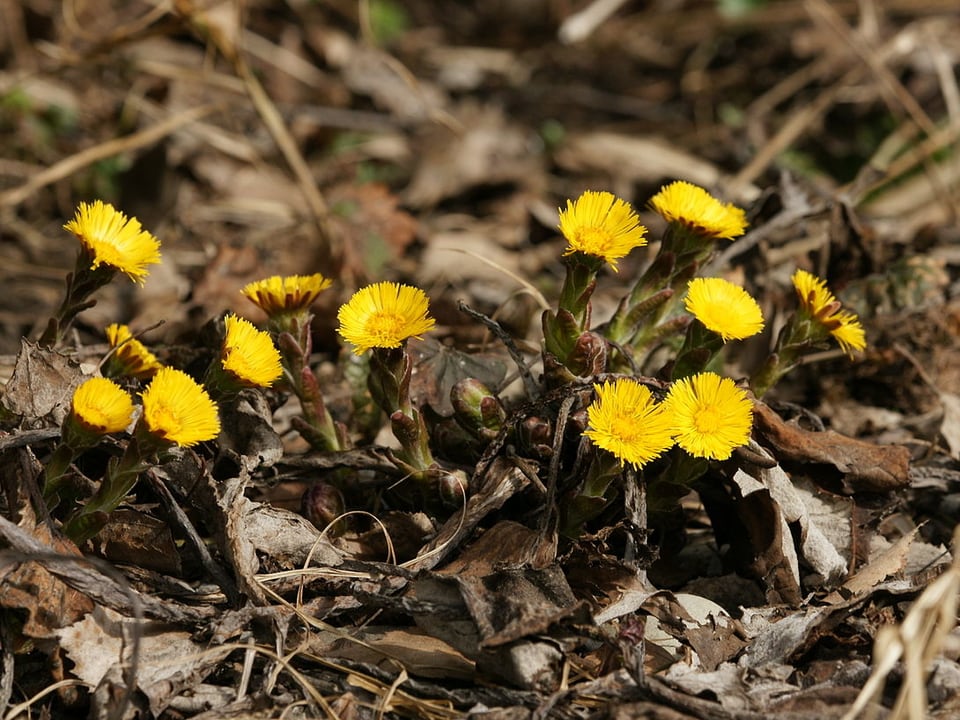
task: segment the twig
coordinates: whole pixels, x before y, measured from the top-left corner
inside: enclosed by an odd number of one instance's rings
[[[168,487],[153,471],[148,471],[145,475],[155,493],[160,497],[165,509],[179,529],[183,531],[187,541],[197,554],[202,566],[210,575],[224,593],[231,605],[235,607],[240,603],[240,595],[236,585],[222,568],[215,562],[206,545],[185,513],[173,497]]]
[[[175,5],[176,9],[200,36],[211,41],[225,58],[233,64],[235,72],[244,83],[249,97],[292,171],[309,206],[326,253],[331,256],[336,254],[329,228],[329,210],[308,165],[275,105],[249,66],[242,51],[225,33],[218,31],[215,24],[209,22],[192,0],[176,0]]]
[[[626,4],[627,0],[595,0],[590,5],[566,18],[561,25],[558,32],[558,38],[562,43],[571,44],[584,40],[590,35],[622,6]]]
[[[481,323],[502,342],[517,366],[520,375],[523,381],[525,391],[530,398],[535,398],[539,396],[539,386],[525,362],[512,337],[494,320],[473,309],[462,300],[457,302],[459,310]]]
[[[31,445],[35,443],[51,440],[59,437],[61,432],[60,428],[44,428],[42,429],[17,431],[13,434],[2,437],[0,437],[0,453],[10,450]]]

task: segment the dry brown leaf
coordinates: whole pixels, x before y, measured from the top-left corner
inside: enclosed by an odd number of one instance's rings
[[[179,577],[182,571],[179,553],[169,526],[166,522],[129,508],[119,508],[110,513],[108,524],[98,533],[95,541],[106,558],[113,562],[132,565]]]
[[[793,536],[788,527],[796,524],[799,528],[798,546],[792,556],[801,558],[817,573],[820,582],[828,586],[834,586],[841,581],[847,572],[848,562],[823,532],[812,516],[810,508],[818,501],[816,494],[799,489],[779,465],[768,468],[758,468],[750,473],[770,491],[771,496],[777,503],[785,524],[784,540],[793,544]],[[849,505],[846,501],[846,540],[843,547],[849,547],[850,528]],[[759,455],[769,457],[762,447],[751,441],[751,450]],[[835,526],[835,517],[828,517],[829,523]],[[738,476],[745,471],[739,469]]]
[[[23,338],[12,376],[5,386],[2,401],[7,410],[29,421],[34,421],[51,414],[54,421],[61,422],[69,408],[73,392],[84,378],[78,362],[74,359],[51,349],[41,347]]]
[[[557,153],[556,160],[564,168],[581,172],[602,171],[614,177],[634,182],[653,183],[666,180],[682,179],[707,188],[717,187],[723,179],[718,168],[711,163],[676,146],[663,139],[606,132],[588,132],[579,134],[571,134]],[[738,201],[751,199],[759,193],[755,188],[748,188]]]
[[[938,396],[943,409],[943,417],[940,427],[940,432],[950,450],[951,454],[954,458],[960,457],[960,397],[952,393],[944,392],[939,392]]]
[[[902,537],[894,544],[847,580],[842,586],[847,595],[855,595],[870,591],[889,576],[901,571],[905,565],[910,548],[920,528],[916,528]],[[833,592],[825,598],[826,602],[837,603],[845,600],[844,595],[839,592]]]
[[[230,653],[231,649],[210,648],[191,639],[193,633],[175,629],[170,624],[153,621],[138,623],[107,608],[99,607],[82,619],[56,632],[60,644],[73,664],[72,673],[95,688],[107,677],[111,668],[130,660],[132,634],[137,632],[139,640],[137,648],[137,689],[147,695],[154,716],[160,714],[175,696],[193,688]]]
[[[642,605],[642,610],[649,615],[647,629],[664,635],[691,649],[691,663],[709,673],[738,654],[746,644],[739,636],[741,631],[738,625],[721,606],[705,598],[687,593],[672,593],[668,591],[660,591],[651,595]],[[670,644],[668,640],[662,640],[660,644],[678,656],[679,646]]]
[[[475,664],[446,642],[415,628],[396,628],[369,626],[353,632],[349,638],[344,638],[342,632],[317,631],[310,639],[311,650],[325,657],[342,658],[379,665],[388,671],[395,671],[397,661],[409,672],[415,676],[465,680],[475,678]]]
[[[762,438],[762,444],[771,449],[772,454],[777,460],[808,464],[824,464],[832,467],[841,474],[844,490],[848,492],[886,492],[904,488],[909,485],[908,469],[911,454],[907,448],[894,445],[877,445],[846,437],[832,431],[812,432],[783,421],[773,410],[759,400],[754,407],[755,428]]]
[[[458,131],[432,128],[428,138],[423,139],[419,163],[404,196],[405,201],[415,207],[431,206],[447,198],[457,196],[465,191],[479,186],[511,183],[526,186],[539,182],[543,175],[541,161],[529,153],[527,136],[523,130],[507,120],[503,112],[492,106],[480,107],[469,103],[458,110],[457,117],[463,128]]]
[[[731,481],[741,497],[735,499],[734,507],[746,536],[738,541],[737,554],[747,559],[749,570],[748,575],[759,579],[764,585],[768,603],[799,605],[801,597],[798,557],[789,528],[778,503],[773,499],[771,490],[739,469]]]
[[[55,636],[57,630],[73,623],[93,610],[94,604],[89,597],[75,590],[45,568],[41,562],[24,562],[4,571],[0,576],[0,608],[20,615],[23,619],[20,632],[24,639],[44,640]],[[32,520],[24,519],[19,528],[46,547],[50,553],[81,557],[81,553],[73,543],[63,537],[55,537],[46,524],[35,524]]]

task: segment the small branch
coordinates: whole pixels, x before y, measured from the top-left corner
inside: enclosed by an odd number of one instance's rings
[[[494,320],[473,309],[462,300],[457,302],[459,310],[482,324],[501,341],[514,361],[522,378],[527,395],[532,399],[539,396],[539,386],[525,362],[512,337]]]

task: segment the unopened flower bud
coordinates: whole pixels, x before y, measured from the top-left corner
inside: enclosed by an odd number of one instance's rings
[[[519,438],[523,446],[541,458],[547,459],[553,455],[553,429],[549,420],[536,416],[530,416],[521,422],[519,428]]]
[[[598,334],[593,332],[584,332],[577,339],[566,364],[573,372],[582,377],[587,377],[606,372],[607,354],[607,341]]]
[[[444,505],[450,507],[462,507],[468,495],[468,480],[465,473],[461,471],[454,471],[452,472],[445,472],[440,475],[437,480],[437,485],[441,499]]]
[[[450,394],[456,417],[463,427],[476,436],[488,440],[493,439],[503,426],[506,414],[498,399],[486,385],[474,378],[466,378],[453,385]]]
[[[333,523],[344,513],[345,505],[343,496],[339,489],[328,483],[318,480],[304,494],[301,501],[302,514],[320,530],[324,530]]]
[[[579,436],[589,427],[589,416],[586,408],[581,409],[570,413],[568,417],[566,430],[568,434]]]

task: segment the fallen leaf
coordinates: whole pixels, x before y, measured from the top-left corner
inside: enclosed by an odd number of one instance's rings
[[[943,409],[943,417],[940,427],[940,433],[946,442],[951,454],[955,458],[960,457],[960,397],[952,393],[944,392],[938,392],[938,398]]]
[[[844,595],[854,595],[872,590],[878,584],[890,576],[901,571],[905,565],[910,548],[920,528],[916,528],[902,537],[894,544],[847,580],[842,587],[845,593],[833,592],[824,599],[829,603],[838,603],[845,599]]]
[[[525,186],[538,181],[543,175],[541,161],[528,150],[529,139],[524,130],[508,120],[501,109],[490,106],[481,107],[469,102],[456,110],[456,118],[462,127],[455,130],[434,127],[422,143],[420,160],[404,196],[405,202],[415,207],[427,207],[476,187],[510,183]]]
[[[770,449],[773,456],[780,462],[787,461],[805,464],[828,465],[840,474],[843,488],[847,492],[888,492],[909,486],[909,471],[910,451],[905,447],[893,445],[876,445],[844,436],[832,431],[812,432],[783,421],[775,412],[764,403],[757,401],[754,405],[755,429],[762,439],[762,444]]]
[[[99,607],[82,619],[57,631],[60,644],[73,664],[72,672],[77,677],[95,688],[107,677],[112,668],[129,662],[131,650],[130,636],[134,633],[138,635],[136,688],[147,696],[153,716],[159,716],[174,697],[194,687],[230,653],[231,649],[221,649],[194,642],[190,632],[175,629],[167,623],[152,621],[135,621],[109,609]]]
[[[414,365],[410,385],[411,397],[415,404],[421,405],[427,403],[440,415],[448,417],[454,414],[449,392],[458,381],[468,378],[475,378],[494,391],[501,386],[507,372],[507,363],[504,355],[492,352],[468,353],[427,338],[409,346]]]
[[[73,392],[84,378],[80,365],[75,359],[51,349],[42,347],[22,338],[20,351],[17,357],[12,376],[5,386],[2,401],[5,408],[28,421],[34,421],[52,414],[52,419],[58,423],[62,421],[69,408]]]
[[[18,640],[44,640],[55,636],[57,630],[75,622],[93,610],[94,604],[90,598],[74,589],[44,567],[43,562],[19,562],[0,574],[0,607],[5,611],[22,615]],[[19,527],[20,531],[27,534],[52,553],[70,556],[82,557],[76,546],[65,538],[54,537],[46,524],[36,524],[26,517]]]

